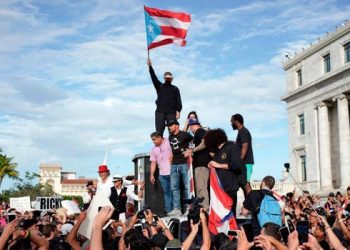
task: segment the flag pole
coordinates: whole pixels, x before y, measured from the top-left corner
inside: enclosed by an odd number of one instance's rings
[[[147,59],[150,60],[149,50],[148,46],[148,42],[147,44]],[[146,12],[145,15],[145,24],[147,25],[146,18]],[[146,37],[147,35],[147,26],[146,27]],[[146,4],[145,6],[144,4],[144,12],[145,10]]]

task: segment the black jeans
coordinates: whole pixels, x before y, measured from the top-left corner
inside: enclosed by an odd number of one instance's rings
[[[176,120],[176,114],[163,113],[155,111],[155,123],[156,131],[160,132],[163,135],[165,128],[165,121]]]

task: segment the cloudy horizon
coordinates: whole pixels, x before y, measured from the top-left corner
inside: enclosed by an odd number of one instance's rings
[[[268,173],[280,179],[284,161],[288,161],[288,134],[286,105],[279,99],[285,94],[286,86],[282,62],[287,51],[292,55],[332,30],[350,17],[350,5],[345,1],[327,0],[248,1],[170,1],[108,0],[84,1],[54,0],[50,1],[18,0],[0,2],[0,91],[0,146],[8,156],[13,156],[20,172],[38,172],[40,162],[61,162],[64,171],[76,171],[78,176],[96,177],[98,165],[102,163],[107,147],[109,151],[108,165],[112,173],[128,174],[133,172],[133,164],[131,160],[135,154],[149,152],[152,146],[149,136],[154,130],[154,117],[156,93],[152,85],[146,64],[147,56],[143,5],[170,10],[179,10],[190,13],[192,21],[188,33],[186,47],[168,45],[151,50],[150,55],[155,71],[160,78],[165,71],[171,71],[174,76],[174,84],[180,89],[183,105],[180,124],[184,124],[185,118],[191,110],[196,110],[203,125],[212,128],[223,127],[232,141],[236,136],[229,123],[232,114],[240,113],[245,117],[246,127],[252,132],[255,161],[253,179],[260,179]],[[5,179],[2,189],[9,187],[13,181]]]

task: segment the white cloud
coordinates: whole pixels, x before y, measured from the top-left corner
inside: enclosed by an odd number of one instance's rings
[[[154,115],[156,94],[149,77],[146,62],[146,46],[142,8],[138,2],[120,1],[98,1],[96,5],[88,0],[81,6],[68,1],[54,1],[50,7],[67,9],[70,15],[63,23],[53,20],[49,12],[29,2],[20,8],[15,8],[11,5],[0,5],[0,20],[7,19],[0,26],[0,34],[4,41],[0,45],[0,146],[19,162],[21,170],[31,170],[43,161],[62,161],[78,172],[94,174],[96,166],[102,161],[105,148],[109,146],[111,163],[124,169],[132,165],[130,160],[133,154],[148,150],[151,145],[149,135],[154,129]],[[184,47],[168,46],[149,51],[158,77],[167,70],[174,73],[174,84],[180,88],[184,106],[181,120],[182,124],[189,111],[196,110],[203,124],[210,127],[223,127],[231,134],[229,119],[233,113],[239,112],[244,115],[248,126],[257,140],[274,139],[286,135],[286,109],[280,98],[284,93],[285,85],[284,74],[280,62],[286,49],[297,50],[309,39],[298,27],[304,18],[309,25],[308,34],[312,37],[316,36],[318,27],[325,22],[338,20],[348,13],[348,9],[330,8],[333,17],[340,13],[339,18],[322,19],[309,12],[318,9],[310,4],[308,11],[294,1],[278,1],[273,3],[257,2],[223,10],[213,9],[210,14],[193,10],[193,21],[188,38],[190,46]],[[269,58],[262,63],[251,62],[238,68],[224,61],[234,47],[237,55],[234,59],[239,62],[247,56],[240,52],[249,46],[242,40],[268,34],[278,34],[287,30],[297,31],[301,38],[281,39],[274,50],[269,49]],[[290,11],[286,10],[277,15],[268,14],[267,9],[288,6],[298,13],[294,19]],[[272,151],[273,145],[264,143],[264,149]],[[321,2],[323,14],[326,2]],[[236,39],[231,34],[233,28],[235,32]]]

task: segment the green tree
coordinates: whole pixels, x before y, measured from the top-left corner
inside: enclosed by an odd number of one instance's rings
[[[30,196],[30,197],[32,201],[36,199],[36,197],[45,197],[54,196],[56,195],[54,191],[52,186],[46,183],[45,184],[41,184],[40,182],[33,184],[34,180],[40,177],[40,175],[26,171],[25,173],[25,177],[19,181],[14,184],[14,187],[9,190],[5,190],[2,195],[6,201],[6,197],[17,197]]]
[[[7,155],[3,154],[2,155],[2,150],[0,147],[0,188],[4,178],[6,178],[7,177],[15,180],[19,180],[19,173],[16,169],[18,164],[13,162],[13,157],[8,157]]]

